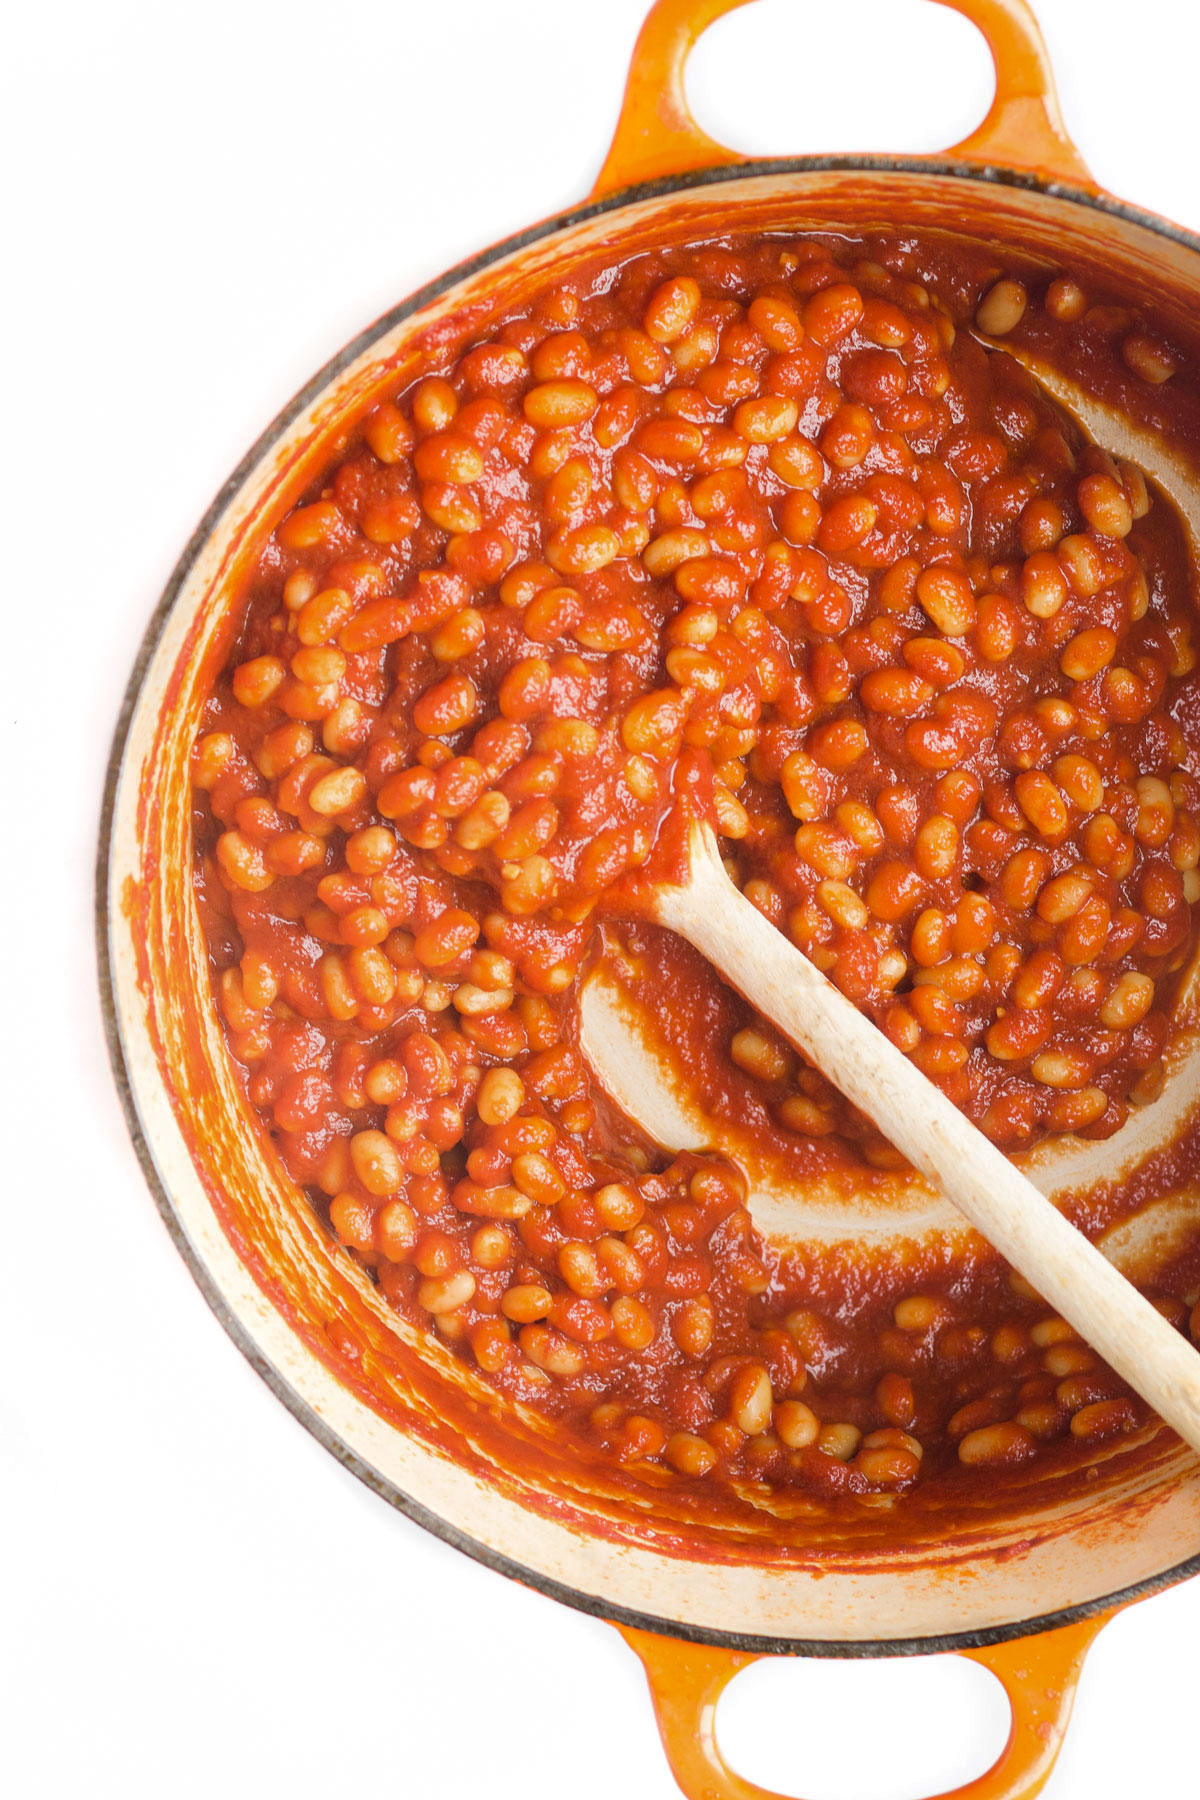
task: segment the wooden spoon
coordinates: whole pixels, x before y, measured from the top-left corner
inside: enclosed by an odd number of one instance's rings
[[[949,1197],[967,1218],[1193,1449],[1200,1453],[1200,1355],[1008,1159],[784,936],[737,889],[724,870],[711,826],[693,822],[686,838],[686,870],[679,884],[662,882],[652,890],[651,916],[690,942],[728,982],[779,1028],[857,1108],[868,1115],[914,1166]]]

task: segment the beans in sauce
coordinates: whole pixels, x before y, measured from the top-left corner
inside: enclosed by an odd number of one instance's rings
[[[1049,330],[1067,357],[1094,338],[1125,380],[1170,381],[1179,359],[1149,328],[1097,302],[1070,276],[984,278],[968,253],[883,238],[868,245],[813,237],[710,243],[593,267],[377,406],[264,547],[245,594],[239,643],[210,701],[195,755],[197,888],[231,1052],[283,1160],[395,1307],[457,1347],[506,1395],[541,1408],[618,1459],[692,1478],[788,1485],[822,1497],[898,1493],[947,1468],[962,1479],[1124,1433],[1145,1417],[1140,1402],[997,1260],[967,1275],[939,1269],[899,1296],[830,1286],[755,1232],[743,1173],[729,1157],[662,1153],[612,1113],[577,1047],[574,995],[587,958],[623,945],[660,970],[664,1030],[683,1031],[720,983],[637,911],[672,806],[705,800],[736,883],[993,1141],[1014,1152],[1058,1132],[1105,1138],[1159,1091],[1200,891],[1200,770],[1191,575],[1178,521],[1137,470],[1088,443],[1014,359],[977,337]],[[897,1154],[767,1025],[722,989],[692,1062],[743,1085],[774,1129],[812,1155],[888,1170]],[[1200,1338],[1198,1270],[1187,1262],[1161,1309]]]

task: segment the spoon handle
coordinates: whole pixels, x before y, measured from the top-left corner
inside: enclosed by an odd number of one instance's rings
[[[1010,1161],[794,946],[738,891],[725,873],[711,828],[697,825],[691,833],[689,878],[684,886],[661,888],[655,910],[659,921],[689,940],[724,977],[787,1036],[853,1104],[867,1114],[921,1173],[944,1191],[965,1216],[1196,1452],[1200,1452],[1200,1355]]]

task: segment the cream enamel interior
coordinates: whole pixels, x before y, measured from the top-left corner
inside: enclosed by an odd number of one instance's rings
[[[579,1603],[640,1623],[805,1648],[922,1641],[986,1631],[1006,1632],[1166,1576],[1200,1552],[1200,1465],[1163,1434],[1109,1450],[1085,1492],[1048,1481],[1027,1485],[1009,1507],[1001,1496],[944,1545],[917,1516],[912,1539],[828,1544],[804,1518],[777,1519],[762,1537],[669,1508],[658,1493],[596,1497],[593,1470],[552,1464],[557,1451],[536,1419],[517,1422],[550,1460],[546,1480],[510,1465],[482,1416],[487,1390],[444,1350],[425,1347],[379,1300],[371,1284],[334,1249],[254,1127],[239,1093],[209,995],[206,956],[190,894],[188,759],[201,703],[227,627],[238,564],[302,489],[343,419],[357,417],[380,386],[413,369],[464,312],[477,323],[583,257],[629,254],[656,241],[762,229],[943,227],[977,213],[989,243],[1009,242],[1055,262],[1103,262],[1115,283],[1149,299],[1192,341],[1200,252],[1155,230],[1070,198],[933,169],[797,164],[684,185],[587,215],[487,260],[369,340],[317,387],[245,469],[189,561],[142,670],[117,775],[107,865],[111,991],[130,1098],[158,1180],[192,1255],[243,1340],[275,1373],[290,1399],[370,1481],[454,1537]],[[441,1385],[480,1404],[481,1428],[438,1440],[410,1424]],[[370,1397],[374,1368],[391,1353],[411,1370],[409,1427],[401,1430]],[[354,1310],[360,1350],[354,1383],[329,1349],[328,1321],[345,1307]],[[221,1221],[231,1208],[254,1214],[235,1246]],[[1149,1256],[1173,1218],[1155,1219],[1139,1250]],[[1196,1063],[1175,1075],[1197,1095]],[[1179,1195],[1185,1216],[1195,1216],[1197,1193]]]

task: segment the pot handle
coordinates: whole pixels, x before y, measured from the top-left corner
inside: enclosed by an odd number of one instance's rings
[[[712,139],[696,125],[687,103],[683,74],[690,52],[709,24],[748,0],[655,0],[636,41],[616,132],[591,198],[598,199],[621,189],[703,168],[736,164],[749,160]],[[1097,185],[1068,135],[1060,113],[1054,79],[1043,36],[1026,0],[937,0],[966,16],[984,35],[995,65],[997,91],[981,126],[943,154],[952,160],[1035,172],[1043,177],[1095,190]]]
[[[1035,1800],[1051,1774],[1066,1731],[1085,1657],[1096,1635],[1118,1608],[1043,1634],[962,1652],[991,1671],[1004,1685],[1013,1712],[1009,1739],[997,1763],[981,1776],[935,1800]],[[716,1705],[734,1675],[760,1658],[753,1654],[693,1644],[622,1626],[617,1627],[644,1664],[664,1750],[676,1781],[688,1800],[781,1800],[780,1796],[736,1774],[722,1757],[715,1731]]]

